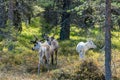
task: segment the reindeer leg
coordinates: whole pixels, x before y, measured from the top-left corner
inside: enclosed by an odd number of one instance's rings
[[[38,74],[40,74],[40,62],[41,64],[40,60],[40,56],[39,57],[38,69]],[[39,55],[40,55],[40,54],[39,53]]]
[[[53,60],[54,62],[54,55],[52,53],[51,58],[51,62],[52,66],[54,64]]]
[[[85,51],[83,51],[83,60],[85,60]]]
[[[56,66],[57,64],[57,52],[59,51],[55,50],[55,56]]]
[[[79,55],[80,58],[83,58],[83,54],[82,50],[80,50]]]
[[[49,69],[50,63],[49,58],[47,58],[47,62],[46,66],[49,73]]]
[[[38,63],[38,74],[40,74],[40,63]]]

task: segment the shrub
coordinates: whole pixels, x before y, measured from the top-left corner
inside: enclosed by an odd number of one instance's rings
[[[82,62],[80,66],[80,68],[76,73],[75,79],[73,80],[105,80],[105,76],[104,75],[100,70],[97,64],[97,62],[89,61],[86,60]]]

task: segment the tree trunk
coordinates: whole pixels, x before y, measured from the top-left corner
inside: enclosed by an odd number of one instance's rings
[[[61,27],[60,36],[60,40],[63,40],[71,38],[70,37],[70,13],[67,12],[67,10],[68,10],[70,6],[71,0],[63,0],[63,9],[62,18]]]
[[[5,3],[4,5],[5,1],[4,0],[0,0],[0,28],[6,28],[5,27],[6,21],[5,8]],[[0,34],[3,34],[3,31],[0,29]]]
[[[106,0],[106,10],[105,19],[106,17],[105,24],[105,79],[107,80],[111,80],[111,75],[112,77],[111,70],[111,0]]]
[[[20,6],[18,1],[14,0],[14,2],[13,7],[14,5],[13,14],[13,25],[18,32],[21,32],[22,30],[22,23],[21,16],[20,12],[19,7]]]
[[[14,5],[13,7],[14,1],[13,0],[9,0],[9,5],[7,6],[9,6],[8,10],[8,14],[9,26],[13,26],[14,13],[13,11],[14,9]]]

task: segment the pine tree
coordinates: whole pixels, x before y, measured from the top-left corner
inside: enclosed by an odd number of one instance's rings
[[[107,80],[111,80],[111,0],[106,0],[106,10],[105,19],[106,17],[105,24],[105,79]]]

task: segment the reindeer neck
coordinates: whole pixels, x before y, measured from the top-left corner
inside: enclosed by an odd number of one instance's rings
[[[90,50],[89,43],[87,41],[85,44],[86,50],[85,48],[86,52],[89,48]]]

